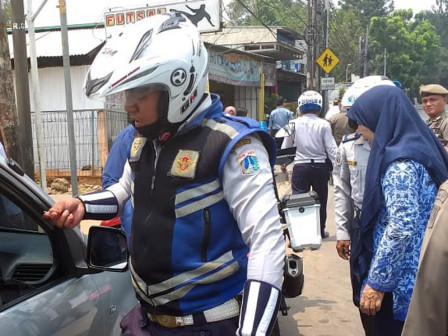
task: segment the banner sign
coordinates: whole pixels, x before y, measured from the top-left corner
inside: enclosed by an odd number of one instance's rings
[[[276,84],[276,64],[274,63],[263,63],[264,82],[264,86],[275,86]]]
[[[260,82],[260,67],[258,62],[247,56],[229,52],[222,53],[209,49],[209,78],[212,80],[238,86],[259,86]]]
[[[148,17],[158,14],[164,14],[176,12],[180,13],[197,26],[200,32],[212,32],[220,30],[221,20],[221,0],[193,0],[186,2],[187,1],[169,2],[153,1],[145,7],[126,9],[115,11],[105,12],[105,24],[107,36],[109,36],[127,24],[131,24]]]

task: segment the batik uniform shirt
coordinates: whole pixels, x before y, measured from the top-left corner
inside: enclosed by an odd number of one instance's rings
[[[385,292],[393,292],[393,304],[394,318],[401,321],[405,320],[414,285],[423,238],[426,227],[435,199],[437,188],[424,166],[417,162],[408,160],[397,160],[390,164],[381,180],[382,194],[382,203],[378,220],[373,232],[373,257],[368,276],[365,282],[375,289]]]

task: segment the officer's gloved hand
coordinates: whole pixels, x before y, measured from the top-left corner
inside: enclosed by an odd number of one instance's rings
[[[254,280],[247,280],[244,289],[239,325],[236,335],[241,336],[270,335],[276,321],[281,297],[281,291],[270,284],[265,282]]]

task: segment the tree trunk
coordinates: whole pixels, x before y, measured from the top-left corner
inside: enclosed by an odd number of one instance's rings
[[[3,2],[0,0],[0,84],[0,133],[2,142],[8,155],[10,156],[18,162],[21,162],[21,148],[18,140],[17,127],[17,115],[15,101],[15,97],[13,77],[8,42],[6,26],[6,18],[3,6]]]

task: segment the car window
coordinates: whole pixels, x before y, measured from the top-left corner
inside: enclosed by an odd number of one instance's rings
[[[26,295],[47,283],[51,277],[54,262],[52,246],[49,238],[38,222],[29,215],[11,199],[7,195],[0,194],[0,308],[11,301]]]

